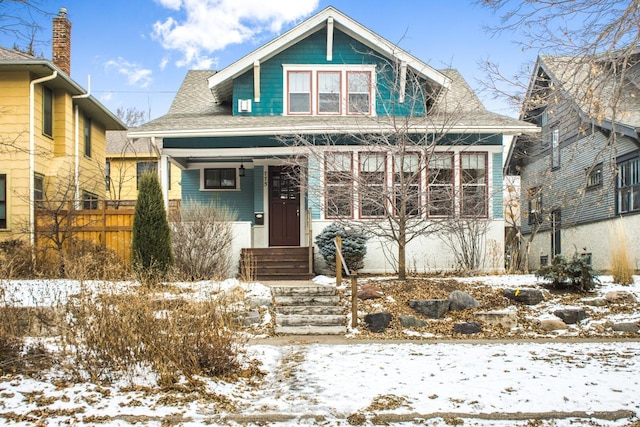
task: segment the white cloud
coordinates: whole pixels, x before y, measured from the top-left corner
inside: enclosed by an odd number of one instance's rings
[[[252,40],[266,33],[279,33],[285,24],[298,21],[312,13],[318,6],[319,0],[156,0],[166,8],[178,11],[184,10],[184,21],[170,16],[164,22],[158,21],[154,24],[153,37],[159,40],[165,49],[176,50],[182,54],[182,58],[175,65],[201,68],[208,68],[217,63],[217,59],[209,55],[214,52],[222,50],[229,45],[238,44]]]
[[[136,86],[142,88],[146,88],[151,83],[152,79],[151,75],[152,71],[148,69],[144,69],[138,64],[130,62],[119,56],[116,60],[110,60],[105,63],[105,67],[107,70],[114,69],[120,74],[126,76],[129,86]]]

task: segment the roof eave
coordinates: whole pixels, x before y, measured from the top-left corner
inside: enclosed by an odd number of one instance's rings
[[[47,72],[38,73],[38,76],[43,76],[54,71],[58,73],[55,81],[74,98],[74,102],[83,108],[89,111],[105,126],[106,130],[126,130],[127,126],[115,115],[98,101],[95,97],[91,96],[86,90],[72,79],[66,73],[49,61],[48,60],[18,60],[0,61],[0,68],[29,71],[33,72],[34,68],[39,68],[46,69]]]
[[[174,138],[199,137],[258,136],[313,134],[336,134],[378,132],[394,132],[393,125],[386,126],[378,124],[369,126],[339,126],[331,128],[327,128],[326,124],[317,125],[289,127],[249,128],[220,128],[184,130],[149,131],[131,132],[127,134],[129,138]],[[525,133],[535,133],[540,131],[538,127],[525,126],[521,125],[497,126],[492,125],[476,126],[460,125],[447,128],[446,133],[462,133],[466,134],[479,133],[490,133],[510,135],[515,135]],[[441,133],[442,129],[435,126],[416,127],[408,130],[409,133],[421,133],[426,132]]]

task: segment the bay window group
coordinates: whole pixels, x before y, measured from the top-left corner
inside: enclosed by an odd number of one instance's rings
[[[341,151],[324,153],[325,184],[324,205],[326,218],[355,219],[382,218],[389,215],[408,217],[444,218],[454,216],[486,218],[488,214],[487,152],[437,152],[426,155],[416,152],[391,153],[379,151]]]

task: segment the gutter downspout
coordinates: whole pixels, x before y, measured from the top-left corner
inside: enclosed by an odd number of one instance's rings
[[[33,197],[35,184],[35,134],[35,85],[54,79],[58,76],[58,70],[54,70],[51,75],[42,77],[31,81],[30,83],[29,106],[30,110],[29,123],[29,192],[28,196],[29,204],[29,226],[30,244],[35,245],[35,202]]]
[[[79,171],[80,156],[79,151],[80,140],[79,133],[79,108],[77,104],[75,107],[75,133],[74,137],[75,139],[74,146],[75,153],[74,176],[75,188],[74,201],[75,209],[80,209],[80,194]],[[88,78],[87,91],[85,94],[74,96],[72,96],[72,99],[76,99],[87,98],[91,95],[91,85],[90,75],[88,75],[87,80]]]

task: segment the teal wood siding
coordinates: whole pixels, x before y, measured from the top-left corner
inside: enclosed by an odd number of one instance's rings
[[[236,220],[241,221],[254,221],[254,171],[251,169],[246,169],[246,176],[240,178],[241,191],[200,191],[200,170],[187,170],[182,172],[182,196],[184,202],[215,203],[228,207],[236,214]]]
[[[283,115],[283,64],[337,65],[346,64],[353,65],[376,64],[377,78],[376,114],[380,116],[388,115],[395,110],[395,115],[401,116],[414,115],[422,115],[424,110],[420,101],[417,106],[412,106],[410,102],[399,105],[391,94],[390,88],[396,81],[392,66],[372,53],[371,49],[342,32],[334,29],[333,54],[333,61],[326,61],[326,28],[318,31],[270,59],[260,64],[260,103],[253,102],[254,95],[253,86],[253,69],[246,72],[234,80],[233,87],[233,110],[235,115],[249,115],[260,116]],[[252,113],[238,113],[238,99],[252,99]],[[411,90],[407,87],[406,94],[410,94]]]
[[[503,155],[502,153],[493,153],[492,158],[492,164],[493,172],[492,176],[493,184],[492,192],[493,210],[493,219],[504,219],[503,192],[503,175],[502,171]]]

